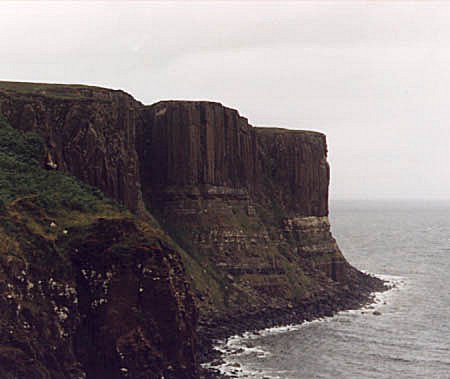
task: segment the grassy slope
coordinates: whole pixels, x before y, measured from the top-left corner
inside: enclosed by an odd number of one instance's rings
[[[79,233],[100,218],[113,219],[132,218],[130,214],[99,191],[81,183],[74,178],[57,171],[48,171],[43,168],[44,150],[40,137],[31,133],[24,133],[14,129],[0,116],[0,266],[6,271],[16,263],[36,266],[41,270],[65,276],[65,263],[68,258],[64,248],[65,241],[69,240],[73,231]]]
[[[69,239],[73,229],[77,229],[77,235],[84,228],[88,229],[98,218],[115,219],[133,219],[141,231],[151,239],[159,239],[179,252],[184,262],[187,271],[198,289],[213,288],[217,286],[194,259],[171,240],[161,228],[151,220],[136,219],[131,213],[107,197],[99,190],[84,184],[75,178],[58,171],[49,171],[42,168],[45,154],[42,140],[37,134],[25,133],[12,128],[0,114],[0,256],[23,255],[24,245],[32,246],[35,238],[47,240],[56,247],[64,244],[64,240]],[[60,254],[64,255],[62,248],[57,248]],[[51,227],[53,222],[57,227]]]
[[[29,208],[41,214],[44,225],[34,225],[35,228],[40,228],[43,233],[48,233],[56,238],[58,232],[62,232],[62,228],[49,229],[51,221],[66,227],[88,223],[97,217],[124,217],[129,216],[123,209],[106,197],[98,190],[81,183],[74,178],[57,171],[48,171],[42,168],[44,157],[43,141],[34,133],[24,133],[14,129],[0,116],[0,216],[4,222],[9,218],[16,216],[22,204],[27,203]],[[46,221],[50,221],[47,226]]]
[[[90,239],[99,219],[112,219],[121,233],[121,225],[136,225],[124,231],[125,238],[113,238],[108,257],[101,261],[126,259],[136,257],[141,260],[135,250],[140,246],[168,245],[177,248],[158,226],[138,218],[96,189],[80,182],[75,178],[58,171],[49,171],[43,168],[45,153],[40,136],[15,130],[0,116],[0,307],[3,313],[0,319],[0,378],[9,378],[12,372],[18,377],[42,378],[51,377],[66,377],[66,370],[77,365],[73,360],[71,337],[77,325],[77,305],[70,296],[75,293],[77,270],[73,262],[73,243]],[[62,321],[56,317],[62,308],[70,317]],[[136,309],[133,314],[139,316],[141,311]],[[61,335],[67,331],[69,338]],[[145,314],[148,319],[154,316]]]
[[[72,289],[75,285],[70,260],[64,245],[74,235],[78,235],[100,218],[125,218],[130,216],[98,191],[80,183],[76,179],[55,171],[48,171],[42,168],[44,153],[43,143],[37,135],[23,133],[12,128],[0,116],[0,290],[3,315],[0,321],[0,376],[7,378],[13,371],[20,377],[47,377],[49,368],[42,364],[45,360],[39,355],[44,345],[60,346],[61,342],[57,330],[51,328],[55,325],[54,311],[52,304],[60,299],[54,296],[49,298],[49,290],[45,285],[51,280]],[[27,365],[30,355],[35,355],[34,363]],[[29,350],[20,347],[29,346]],[[62,346],[67,350],[69,346]]]

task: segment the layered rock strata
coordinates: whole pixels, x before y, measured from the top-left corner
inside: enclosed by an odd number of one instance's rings
[[[328,218],[328,199],[329,167],[326,160],[327,148],[324,134],[315,132],[253,127],[236,111],[211,102],[187,102],[165,101],[143,108],[136,132],[139,137],[138,151],[144,200],[150,210],[175,239],[203,268],[210,280],[206,287],[200,280],[194,280],[202,320],[208,322],[213,318],[233,316],[236,312],[252,314],[266,308],[290,308],[302,301],[322,295],[336,286],[356,284],[363,279],[344,259],[331,233]]]
[[[39,133],[46,143],[47,163],[101,190],[147,220],[153,215],[159,224],[151,223],[165,239],[174,241],[170,254],[174,257],[171,264],[155,255],[152,271],[153,278],[167,278],[165,286],[144,288],[144,296],[137,296],[125,289],[137,286],[144,278],[128,266],[127,259],[143,267],[146,253],[136,245],[120,263],[119,285],[106,315],[87,312],[86,321],[79,323],[81,341],[92,347],[76,344],[80,364],[89,370],[91,378],[117,374],[97,372],[113,361],[114,353],[108,346],[111,341],[129,350],[139,365],[129,364],[135,371],[122,374],[136,377],[138,368],[151,371],[154,366],[163,375],[197,375],[195,361],[196,353],[193,330],[198,309],[202,341],[252,327],[262,327],[282,322],[294,322],[356,306],[375,288],[381,288],[381,283],[355,270],[343,257],[330,231],[328,216],[329,171],[325,135],[315,132],[253,127],[237,111],[212,102],[180,101],[163,101],[146,107],[123,92],[89,87],[0,82],[0,113],[17,129]],[[86,256],[99,261],[108,252],[107,241],[95,236],[102,231],[94,227],[86,243],[80,240],[80,246],[87,247]],[[128,326],[119,320],[127,315],[126,307],[138,308],[148,322],[144,331],[135,317]],[[177,261],[182,260],[192,290],[195,306],[190,303],[190,290],[184,289],[184,274]],[[108,275],[114,263],[105,261],[101,275]],[[74,267],[82,273],[84,262],[74,257]],[[86,303],[95,295],[86,292]],[[83,278],[78,273],[79,286],[83,287]],[[192,364],[185,363],[192,352]],[[166,304],[162,299],[173,299]]]

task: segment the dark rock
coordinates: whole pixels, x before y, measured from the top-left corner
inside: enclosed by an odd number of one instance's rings
[[[110,196],[120,201],[130,209],[136,211],[140,204],[139,169],[135,147],[135,113],[140,104],[129,95],[123,92],[91,87],[64,87],[63,94],[57,86],[47,85],[46,91],[33,91],[29,89],[35,84],[0,82],[0,112],[13,127],[26,131],[34,131],[44,137],[48,151],[47,166],[52,169],[58,168],[75,176],[87,183],[99,188]]]
[[[237,111],[212,102],[165,101],[143,108],[136,124],[137,144],[144,202],[164,227],[171,231],[177,242],[188,251],[196,251],[195,255],[209,271],[209,284],[217,289],[212,292],[198,284],[205,280],[193,273],[201,319],[219,317],[219,323],[225,322],[228,313],[239,316],[239,324],[254,330],[254,312],[266,312],[267,308],[284,309],[299,304],[299,298],[311,297],[320,308],[316,313],[332,315],[337,301],[329,298],[331,292],[338,298],[349,297],[341,303],[349,303],[355,291],[366,279],[346,262],[330,232],[328,205],[329,168],[326,160],[327,148],[324,134],[315,132],[253,127]],[[217,279],[222,277],[233,278],[233,285]],[[305,277],[310,285],[305,286]]]
[[[70,336],[73,348],[63,345],[56,347],[53,340],[41,339],[49,353],[55,347],[45,360],[25,349],[15,355],[18,362],[37,356],[41,366],[32,362],[35,371],[17,372],[24,377],[59,377],[45,374],[51,370],[64,378],[78,377],[84,368],[92,378],[114,378],[126,372],[129,378],[140,377],[193,378],[198,376],[198,358],[217,358],[211,350],[212,340],[245,331],[332,315],[341,309],[355,309],[367,301],[372,290],[384,288],[382,282],[358,271],[348,264],[331,234],[328,216],[329,171],[325,135],[315,132],[253,127],[237,111],[212,102],[165,101],[146,107],[124,92],[91,87],[0,82],[0,113],[15,128],[40,134],[46,141],[46,151],[41,165],[68,173],[101,190],[140,216],[145,228],[162,237],[152,246],[139,244],[141,238],[133,223],[100,221],[82,238],[77,239],[77,231],[71,229],[67,237],[74,252],[69,263],[74,272],[90,267],[103,274],[111,271],[116,273],[107,304],[92,310],[87,305],[98,288],[89,286],[78,272],[76,281],[82,300]],[[121,254],[113,254],[117,242],[129,241],[128,235],[137,237]],[[148,279],[140,276],[130,266],[136,263],[151,269]],[[47,333],[50,327],[44,322],[37,335]],[[199,344],[194,330],[199,312]],[[124,366],[119,366],[118,351],[124,354]],[[72,367],[74,374],[67,374],[67,367]],[[1,342],[8,350],[12,345]]]
[[[80,325],[75,338],[76,353],[91,378],[116,378],[118,365],[126,367],[129,377],[149,378],[164,376],[168,378],[176,378],[181,377],[196,378],[195,334],[196,316],[194,304],[187,285],[184,281],[184,270],[176,253],[168,248],[144,243],[133,247],[128,251],[125,247],[118,251],[111,250],[112,246],[120,244],[126,245],[131,241],[142,239],[133,222],[101,220],[81,235],[72,237],[70,249],[78,252],[72,255],[72,263],[81,271],[76,280],[80,301],[79,313],[88,317]],[[109,278],[107,296],[101,293],[105,287],[104,283],[100,288],[90,274],[93,272],[105,280]],[[104,305],[92,306],[99,297],[105,297]]]

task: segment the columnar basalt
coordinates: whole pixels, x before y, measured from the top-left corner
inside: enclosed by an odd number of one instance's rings
[[[27,279],[48,284],[27,288],[29,282],[12,283],[22,276],[7,271],[13,268],[10,247],[2,250],[0,288],[9,300],[0,299],[3,308],[9,310],[0,331],[0,369],[5,376],[30,355],[38,358],[29,365],[20,365],[22,375],[49,378],[69,377],[108,378],[198,377],[198,348],[208,346],[210,339],[253,328],[300,321],[361,305],[372,290],[382,288],[381,282],[356,270],[346,261],[330,231],[328,216],[329,170],[325,135],[317,132],[251,126],[237,111],[213,102],[193,101],[163,101],[146,107],[124,92],[92,87],[0,82],[0,129],[4,120],[16,129],[38,133],[45,141],[45,153],[41,158],[41,166],[73,175],[84,182],[99,189],[131,210],[136,215],[113,214],[94,222],[82,214],[83,230],[78,219],[66,239],[50,235],[42,225],[49,222],[47,213],[33,209],[33,223],[21,223],[12,205],[0,202],[0,220],[15,226],[14,249],[24,249],[19,234],[29,233],[37,250],[49,255],[61,253],[71,273],[57,279],[50,275],[56,263],[47,260],[48,267],[38,262],[39,275],[30,273]],[[60,282],[68,286],[77,303],[59,302],[49,290]],[[41,291],[32,301],[40,302],[35,311],[29,304],[13,302],[33,288]],[[13,321],[19,305],[33,312]],[[205,344],[196,345],[196,323],[198,315],[200,338]],[[30,320],[43,327],[25,331]],[[33,193],[20,201],[33,202],[39,194]],[[61,214],[79,216],[78,211],[64,209]],[[15,340],[8,331],[21,329]],[[57,347],[45,356],[45,349],[51,345]],[[28,254],[21,264],[32,263]],[[31,341],[31,351],[24,348]]]
[[[202,320],[241,312],[253,312],[266,308],[284,308],[305,300],[340,284],[347,284],[356,277],[345,273],[353,270],[343,257],[331,233],[328,218],[328,199],[329,167],[326,159],[327,149],[324,135],[316,132],[253,127],[236,111],[211,102],[165,101],[143,108],[137,129],[143,197],[149,209],[182,247],[204,267],[211,279],[209,286],[196,285]]]
[[[256,180],[257,185],[253,189],[253,193],[256,200],[270,208],[275,203],[286,215],[305,216],[328,216],[328,208],[329,167],[327,160],[327,148],[325,135],[317,132],[280,129],[276,128],[255,128],[258,150]]]

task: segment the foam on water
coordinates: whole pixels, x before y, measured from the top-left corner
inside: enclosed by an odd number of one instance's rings
[[[360,316],[366,313],[380,311],[383,306],[393,301],[397,293],[407,285],[406,279],[400,276],[384,275],[375,275],[379,278],[385,281],[390,288],[386,291],[373,293],[373,302],[357,310],[352,310],[342,311],[333,316],[320,318],[298,324],[293,324],[277,327],[266,328],[256,332],[246,332],[241,335],[234,335],[224,340],[219,340],[213,348],[220,352],[222,361],[218,364],[206,363],[203,367],[219,370],[221,374],[239,378],[260,378],[281,379],[289,372],[285,370],[270,371],[268,370],[256,370],[245,365],[241,358],[251,355],[256,359],[261,359],[270,356],[270,352],[255,344],[254,341],[263,337],[291,333],[310,326],[317,323],[327,322],[340,316],[351,315]]]
[[[448,243],[450,234],[450,206],[442,203],[432,207],[400,202],[377,203],[365,202],[344,202],[333,207],[332,218],[333,232],[350,263],[357,268],[390,275],[380,277],[394,286],[388,291],[374,294],[373,303],[357,310],[341,312],[334,317],[301,324],[263,330],[258,333],[235,336],[219,343],[224,361],[218,368],[223,372],[239,378],[258,379],[264,378],[297,379],[301,378],[330,379],[364,378],[369,379],[448,379],[450,370],[450,293],[447,286],[450,281],[450,252]]]

